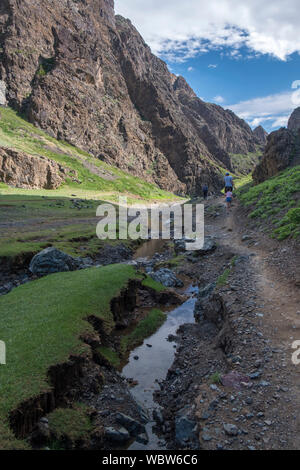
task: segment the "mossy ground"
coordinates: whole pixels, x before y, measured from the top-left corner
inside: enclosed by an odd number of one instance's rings
[[[289,168],[275,176],[255,186],[249,181],[245,181],[240,187],[238,191],[238,195],[243,205],[249,209],[249,217],[260,221],[265,224],[267,229],[272,237],[283,240],[289,237],[294,238],[298,238],[300,233],[300,209],[299,204],[300,182],[300,165]]]
[[[48,415],[47,416],[49,423],[49,427],[51,431],[55,436],[55,443],[63,442],[65,438],[72,441],[75,445],[76,441],[86,439],[93,428],[90,418],[88,415],[88,408],[84,405],[79,403],[75,403],[72,408],[58,408]]]
[[[138,277],[133,267],[125,265],[111,265],[106,267],[89,269],[80,271],[54,274],[18,287],[6,296],[0,297],[0,324],[1,340],[5,342],[7,351],[7,364],[1,366],[0,410],[0,449],[25,446],[22,442],[17,442],[8,426],[8,418],[9,412],[17,408],[20,403],[43,392],[47,391],[50,387],[47,377],[47,372],[50,366],[65,362],[72,355],[86,354],[90,351],[80,338],[85,333],[93,331],[92,326],[86,319],[91,315],[98,317],[103,321],[104,328],[107,334],[114,328],[114,322],[110,307],[110,302],[127,283],[129,279]]]
[[[166,290],[165,286],[164,286],[160,283],[156,281],[149,276],[148,276],[142,281],[142,285],[146,287],[148,287],[158,292],[162,292],[162,291]]]

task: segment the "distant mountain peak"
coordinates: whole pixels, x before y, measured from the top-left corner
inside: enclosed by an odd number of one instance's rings
[[[268,134],[266,130],[260,125],[253,130],[253,133],[258,140],[262,145],[265,145],[267,141],[267,138]]]

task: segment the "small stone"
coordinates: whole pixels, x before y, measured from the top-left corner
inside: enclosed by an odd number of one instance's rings
[[[149,440],[147,435],[145,434],[147,433],[145,433],[138,435],[136,438],[136,440],[137,442],[145,445],[148,444]]]
[[[238,429],[236,425],[230,424],[223,424],[223,428],[224,428],[226,434],[230,436],[237,436],[238,434]]]
[[[120,443],[124,443],[128,441],[130,438],[129,432],[124,428],[116,429],[112,427],[107,427],[109,428],[105,428],[105,435],[108,440],[112,442]]]

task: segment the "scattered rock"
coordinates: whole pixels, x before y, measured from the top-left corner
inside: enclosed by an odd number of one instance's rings
[[[140,435],[136,436],[136,440],[137,442],[142,444],[147,445],[149,441],[149,439],[146,433],[142,433],[144,434],[138,434]]]
[[[157,409],[156,408],[153,412],[153,419],[159,424],[163,424],[164,420],[161,410]]]
[[[130,439],[130,435],[128,431],[124,428],[117,429],[113,427],[109,427],[105,428],[105,437],[110,441],[114,443],[118,443],[120,444],[125,443]]]
[[[242,384],[244,383],[248,383],[250,381],[248,376],[242,374],[236,371],[231,371],[231,372],[221,377],[221,381],[223,385],[223,386],[236,389],[238,390],[242,388]]]
[[[140,434],[146,433],[145,426],[136,420],[122,413],[117,413],[116,416],[116,421],[123,426],[128,430],[131,436],[136,436]]]
[[[225,433],[229,436],[237,436],[239,431],[237,426],[232,424],[223,424],[223,429],[224,427]]]
[[[178,279],[174,273],[170,269],[164,268],[162,268],[158,270],[159,271],[149,273],[151,278],[167,287],[181,287],[184,285],[182,281]]]
[[[192,420],[185,414],[187,410],[183,409],[177,413],[175,420],[175,430],[176,440],[181,446],[185,446],[188,441],[195,441],[197,438],[197,426],[196,422]]]

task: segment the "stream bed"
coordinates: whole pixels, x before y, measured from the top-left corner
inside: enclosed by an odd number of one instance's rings
[[[129,450],[163,450],[167,447],[160,437],[156,435],[154,427],[156,423],[153,418],[153,411],[161,409],[155,401],[153,395],[156,390],[160,390],[159,382],[163,381],[166,377],[169,369],[174,361],[176,350],[176,343],[168,340],[168,335],[175,335],[179,327],[183,324],[195,322],[194,313],[194,308],[196,300],[197,287],[190,286],[184,293],[190,296],[183,304],[167,314],[167,318],[165,322],[152,336],[147,338],[142,345],[133,350],[130,355],[129,361],[122,371],[122,375],[127,378],[131,378],[139,383],[135,387],[131,389],[131,393],[136,402],[141,405],[148,414],[150,422],[145,426],[149,440],[148,444],[142,444],[135,441],[130,445]]]

